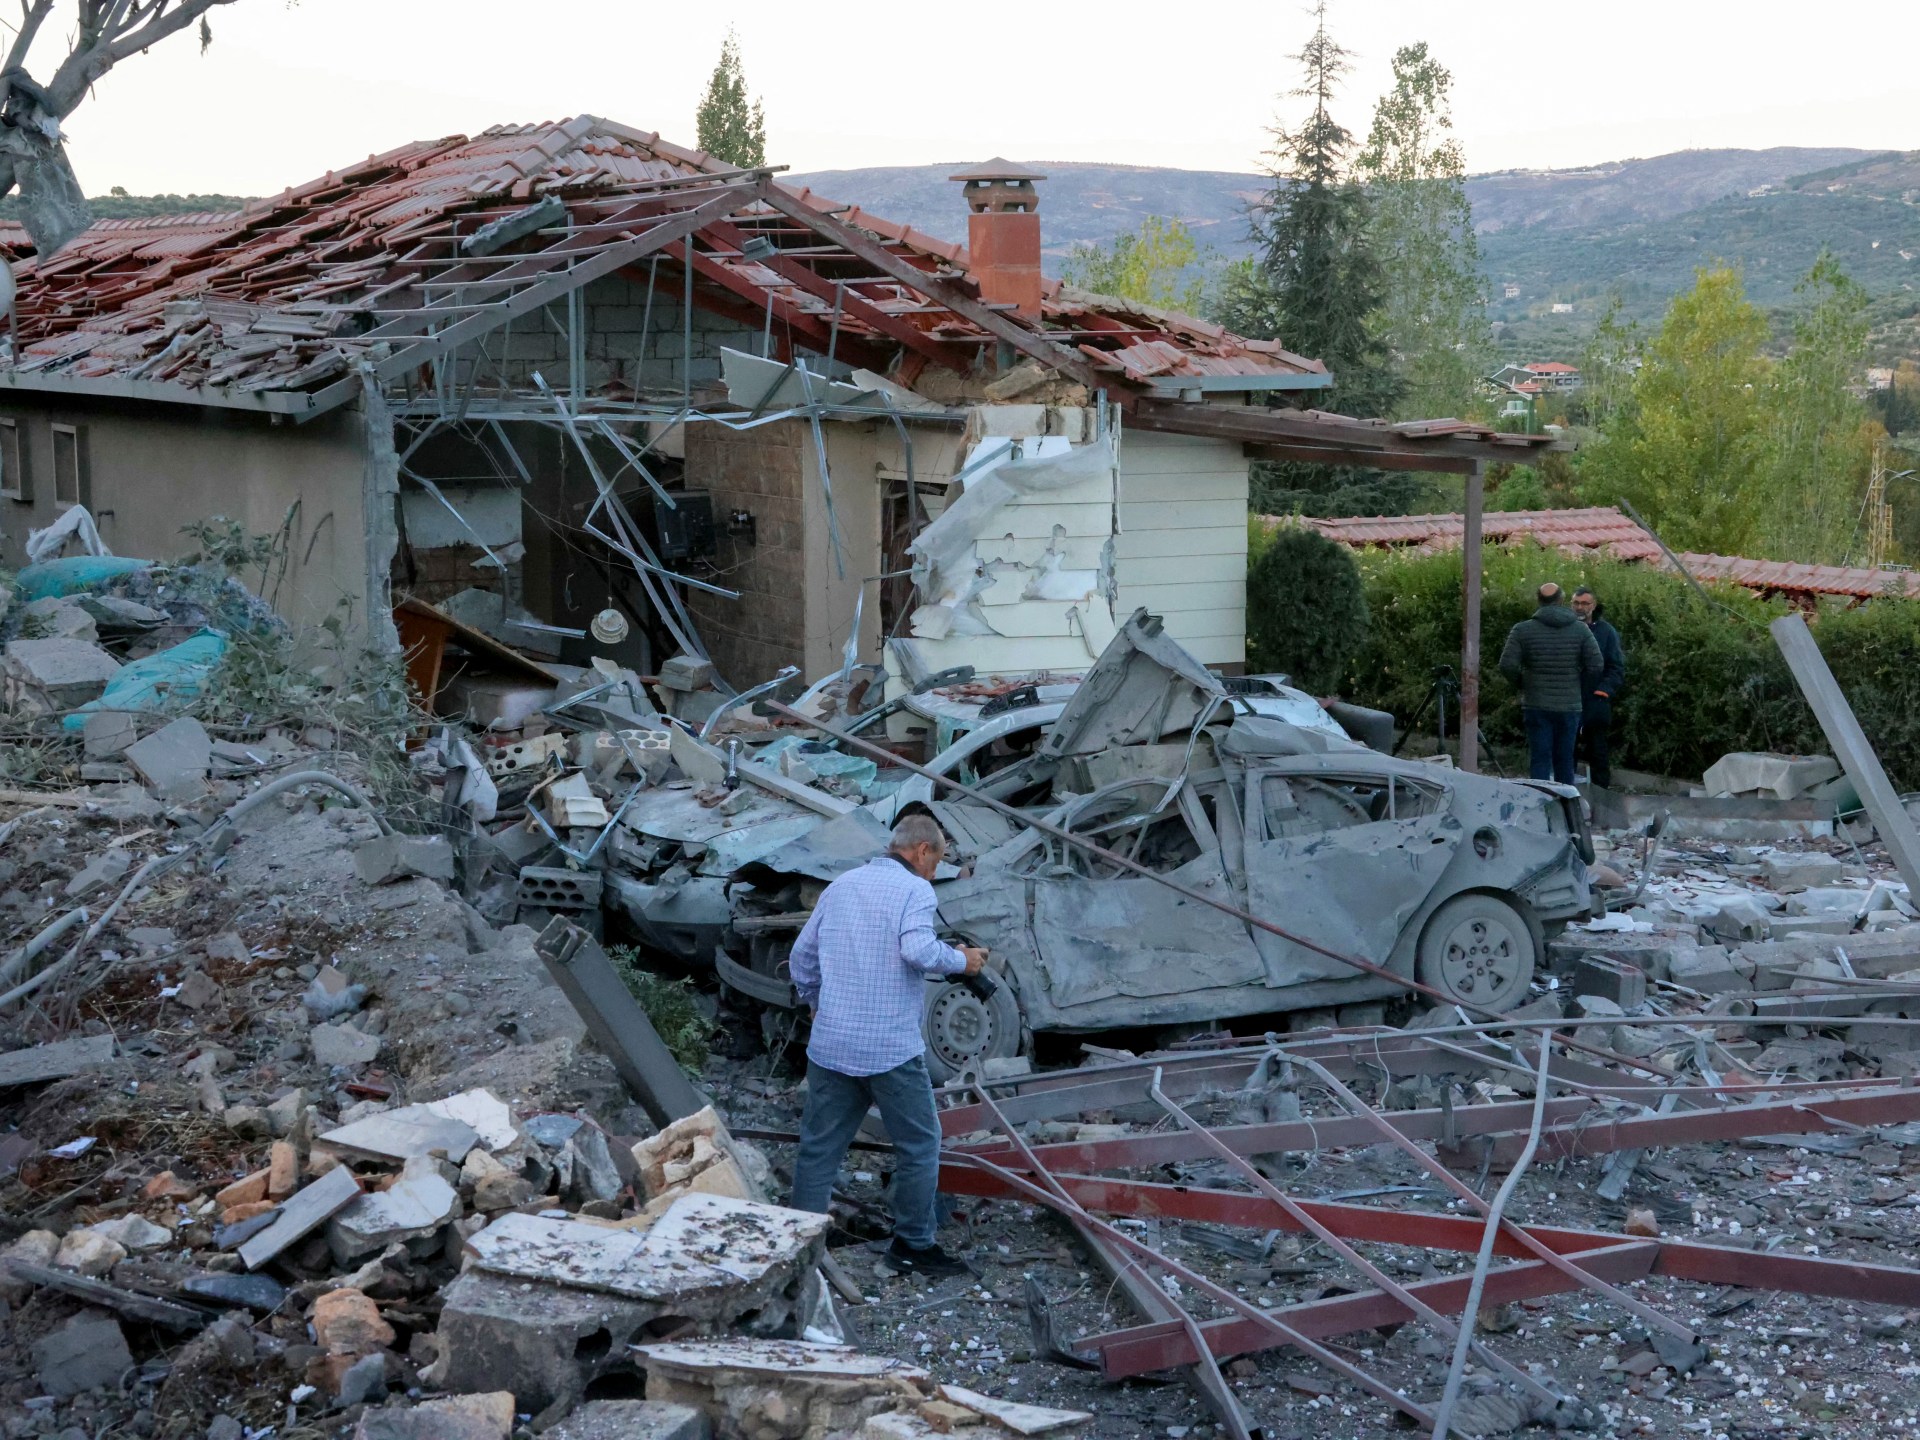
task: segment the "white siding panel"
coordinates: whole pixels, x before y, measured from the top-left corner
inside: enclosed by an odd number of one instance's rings
[[[1244,550],[1245,502],[1242,498],[1233,500],[1214,500],[1150,502],[1130,502],[1122,506],[1123,528],[1128,531],[1139,530],[1221,528],[1237,523],[1241,532]]]
[[[1126,583],[1130,586],[1154,586],[1187,584],[1210,581],[1236,580],[1244,583],[1245,563],[1239,556],[1207,556],[1126,557],[1116,560],[1116,566],[1122,566]]]
[[[1243,523],[1187,529],[1143,529],[1126,531],[1115,539],[1115,554],[1121,561],[1193,557],[1222,558],[1244,566],[1246,550],[1246,529]]]

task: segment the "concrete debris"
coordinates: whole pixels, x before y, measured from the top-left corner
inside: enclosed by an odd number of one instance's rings
[[[80,900],[105,887],[116,885],[123,879],[132,865],[133,857],[128,850],[116,846],[93,858],[69,880],[62,893],[70,900]]]
[[[97,1070],[113,1058],[115,1047],[112,1037],[104,1035],[75,1038],[0,1054],[0,1091],[10,1087],[32,1085]]]
[[[42,1393],[56,1397],[68,1397],[119,1385],[134,1368],[134,1360],[118,1321],[106,1316],[83,1311],[36,1343],[33,1348],[35,1374]]]
[[[406,1408],[369,1409],[363,1412],[354,1431],[354,1440],[507,1440],[513,1430],[517,1397],[512,1392],[495,1391],[476,1394],[456,1395],[427,1400]]]
[[[384,1190],[362,1194],[328,1220],[327,1239],[337,1263],[345,1265],[363,1255],[380,1250],[393,1243],[433,1240],[442,1226],[459,1215],[459,1193],[438,1170],[439,1162],[422,1157],[407,1161],[400,1179]]]
[[[694,1407],[660,1400],[596,1400],[581,1406],[547,1434],[550,1440],[710,1440],[712,1432],[706,1413]]]
[[[356,1066],[370,1064],[380,1057],[383,1042],[379,1036],[367,1034],[349,1024],[316,1024],[308,1034],[313,1056],[317,1063],[329,1066]]]
[[[362,1193],[358,1181],[347,1167],[339,1165],[298,1192],[276,1211],[271,1222],[238,1247],[242,1261],[249,1270],[257,1269],[320,1227]]]
[[[98,699],[121,667],[106,651],[88,641],[71,639],[15,639],[5,647],[4,659],[0,659],[0,693],[9,707],[28,713],[61,714]]]
[[[127,1215],[111,1221],[101,1222],[89,1228],[93,1233],[104,1236],[130,1253],[136,1254],[167,1248],[175,1242],[173,1232],[138,1215]]]
[[[211,740],[203,726],[191,717],[183,717],[166,725],[127,747],[124,754],[150,792],[163,801],[184,801],[194,799],[204,792],[212,760]]]
[[[354,863],[361,880],[370,885],[382,885],[417,877],[440,881],[452,880],[454,873],[454,860],[451,847],[443,835],[418,836],[395,833],[374,836],[354,848]]]
[[[457,1166],[480,1141],[476,1131],[462,1121],[434,1113],[423,1107],[410,1107],[410,1112],[388,1112],[367,1116],[348,1125],[326,1131],[317,1138],[321,1145],[377,1159],[404,1161],[437,1154]]]
[[[1723,756],[1707,769],[1703,777],[1703,787],[1709,797],[1762,795],[1781,800],[1793,800],[1841,774],[1841,766],[1830,756],[1793,756],[1765,753],[1731,753]]]
[[[84,1276],[95,1277],[104,1275],[128,1255],[126,1247],[107,1235],[94,1230],[78,1229],[69,1232],[61,1241],[53,1262],[57,1267],[74,1271]]]

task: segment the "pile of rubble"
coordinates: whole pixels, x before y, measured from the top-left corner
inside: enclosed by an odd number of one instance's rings
[[[1058,1433],[1090,1422],[1102,1437],[1388,1432],[1395,1414],[1483,1437],[1538,1423],[1632,1433],[1885,1435],[1920,1426],[1906,1385],[1873,1382],[1918,1314],[1920,917],[1881,837],[1860,821],[1772,842],[1716,835],[1714,813],[1589,835],[1577,796],[1385,758],[1350,742],[1315,702],[1275,691],[1242,706],[1142,618],[1123,631],[1101,685],[943,678],[892,706],[869,703],[855,669],[808,689],[725,696],[702,661],[680,657],[653,675],[516,658],[448,614],[408,603],[396,616],[442,627],[441,721],[380,757],[310,713],[234,720],[220,657],[181,648],[272,621],[221,583],[131,561],[104,576],[61,561],[69,593],[15,601],[4,636],[8,723],[38,746],[0,806],[0,1422],[7,1440],[105,1434],[244,1440],[297,1431],[396,1440],[699,1436],[767,1440]],[[946,1068],[942,1192],[977,1274],[932,1286],[883,1269],[885,1134],[866,1133],[825,1217],[778,1206],[801,1090],[776,1024],[688,1075],[596,937],[622,930],[658,953],[723,966],[689,1001],[710,1018],[748,1017],[789,933],[833,873],[872,854],[906,804],[930,806],[978,871],[941,880],[942,916],[959,930],[992,924],[1033,875],[999,865],[1032,834],[1097,863],[1046,871],[1047,885],[1089,887],[1080,930],[1153,1030]],[[1525,873],[1555,931],[1504,1007],[1408,1004],[1406,980],[1309,971],[1285,1035],[1247,1023],[1308,942],[1334,962],[1353,948],[1316,927],[1441,904],[1383,867],[1376,826],[1459,840],[1448,875]],[[1702,787],[1801,805],[1832,767],[1734,756]],[[999,1005],[1036,1006],[1054,951],[1023,969],[1010,933]],[[1253,967],[1211,990],[1192,982],[1234,933]],[[1091,836],[1121,847],[1140,873],[1113,930],[1101,915],[1122,876]],[[1367,950],[1354,960],[1411,966],[1404,915]],[[405,803],[375,803],[378,764],[400,762]],[[1211,837],[1223,880],[1193,897]],[[1741,824],[1806,824],[1755,810]]]

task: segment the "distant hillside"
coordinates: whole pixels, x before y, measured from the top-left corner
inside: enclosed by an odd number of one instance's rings
[[[1784,147],[1766,150],[1698,150],[1563,171],[1507,171],[1469,177],[1468,184],[1504,351],[1573,359],[1611,295],[1620,294],[1628,317],[1652,324],[1700,266],[1722,259],[1742,265],[1755,303],[1774,309],[1791,304],[1793,287],[1825,245],[1874,296],[1882,353],[1908,353],[1920,323],[1920,241],[1920,152],[1904,154],[1857,149]],[[1221,261],[1249,252],[1245,213],[1271,183],[1262,175],[1022,160],[1050,176],[1041,188],[1045,250],[1051,272],[1075,244],[1106,242],[1153,213],[1183,219]],[[817,172],[790,179],[947,239],[964,239],[965,209],[949,174],[963,165],[953,164]]]
[[[1049,176],[1040,186],[1043,244],[1052,271],[1073,245],[1103,243],[1155,214],[1183,220],[1203,243],[1231,255],[1247,249],[1247,208],[1259,200],[1271,183],[1263,176],[1247,173],[1195,171],[1151,167],[1039,161],[1025,163]],[[946,240],[965,241],[966,212],[959,185],[945,178],[971,161],[945,164],[822,171],[784,177],[787,183],[804,186]]]

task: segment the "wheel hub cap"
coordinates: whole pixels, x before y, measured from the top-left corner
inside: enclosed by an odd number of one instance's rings
[[[1457,994],[1467,996],[1495,990],[1511,975],[1516,961],[1516,946],[1514,938],[1505,927],[1483,919],[1474,919],[1461,923],[1448,936],[1443,966],[1449,987]]]
[[[929,1040],[944,1062],[957,1070],[989,1050],[994,1040],[994,1020],[980,1000],[961,986],[949,984],[935,1000],[928,1014]]]

